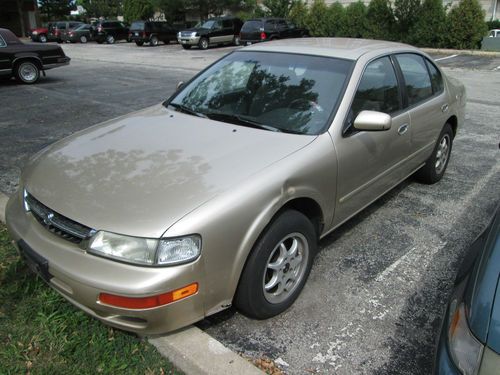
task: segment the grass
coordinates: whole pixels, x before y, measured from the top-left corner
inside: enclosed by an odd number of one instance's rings
[[[0,224],[0,374],[115,374],[119,373],[148,374],[182,374],[160,355],[153,346],[131,334],[110,328],[75,308],[30,271],[19,257],[9,238],[6,228]]]

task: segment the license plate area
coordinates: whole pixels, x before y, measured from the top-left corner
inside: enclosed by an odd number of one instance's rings
[[[36,252],[21,239],[18,243],[21,255],[24,259],[28,266],[32,271],[40,276],[44,281],[49,282],[53,276],[49,273],[49,263],[47,259],[46,259]]]

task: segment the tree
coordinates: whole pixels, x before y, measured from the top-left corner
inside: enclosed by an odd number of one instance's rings
[[[447,18],[447,43],[448,47],[463,49],[474,49],[478,47],[480,42],[487,31],[486,24],[484,21],[485,14],[478,1],[479,0],[461,0],[457,6],[451,8]]]
[[[366,31],[366,17],[367,9],[365,5],[361,1],[357,1],[359,2],[351,3],[345,10],[345,16],[343,17],[343,21],[340,32],[342,36],[352,37],[359,38],[363,37]]]
[[[385,40],[393,40],[393,30],[395,22],[394,15],[389,0],[372,0],[368,6],[366,16],[366,32],[364,36],[367,38]]]
[[[152,0],[155,7],[158,10],[162,13],[167,21],[171,23],[178,22],[183,22],[185,19],[185,8],[183,0]]]
[[[433,47],[438,48],[443,46],[446,33],[446,13],[441,0],[424,0],[416,18],[416,21],[409,31],[408,40],[410,43],[421,47]]]
[[[263,4],[268,10],[267,15],[274,17],[282,17],[286,18],[289,14],[294,5],[300,1],[297,0],[263,0]]]
[[[420,0],[394,0],[394,14],[396,21],[397,40],[406,41],[410,29],[416,21],[417,16],[420,6]]]
[[[330,32],[329,36],[335,37],[341,35],[342,28],[345,22],[346,13],[346,9],[338,2],[334,2],[329,7],[329,12]]]
[[[223,13],[225,9],[230,9],[236,7],[241,2],[238,0],[184,0],[184,6],[185,10],[191,11],[197,13],[203,18],[208,18],[210,14],[219,15]]]
[[[122,0],[77,0],[76,3],[77,5],[81,5],[85,10],[88,17],[102,17],[107,18],[111,17],[116,18],[117,16],[122,14]]]
[[[46,14],[49,21],[53,19],[51,18],[57,19],[61,18],[70,14],[71,10],[75,9],[73,1],[69,0],[39,0],[38,3],[41,13]]]
[[[329,9],[324,0],[314,0],[309,10],[309,12],[306,18],[306,26],[312,36],[318,36],[322,37],[327,36],[332,36],[333,33],[330,14]]]
[[[308,8],[305,2],[301,1],[297,1],[291,8],[289,12],[288,18],[299,27],[306,27],[306,24],[308,12]]]
[[[125,21],[130,22],[137,20],[147,20],[153,17],[155,12],[155,8],[151,0],[125,0],[123,4],[123,14]]]

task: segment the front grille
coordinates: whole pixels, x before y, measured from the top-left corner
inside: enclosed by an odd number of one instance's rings
[[[185,31],[181,32],[181,37],[191,37],[192,33],[191,31],[187,32],[189,31]]]
[[[96,232],[91,228],[87,227],[57,213],[44,205],[27,192],[25,192],[25,206],[32,213],[36,220],[48,230],[58,236],[73,243],[78,244],[83,240],[92,236]]]

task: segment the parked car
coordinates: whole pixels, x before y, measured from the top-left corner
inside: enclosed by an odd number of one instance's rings
[[[239,18],[231,17],[221,17],[219,18],[212,18],[199,24],[198,26],[185,30],[180,31],[177,36],[177,39],[184,49],[189,49],[193,46],[197,46],[201,49],[206,49],[211,45],[215,45],[230,44],[239,45],[240,36],[239,35],[243,23]]]
[[[444,317],[439,343],[437,348],[435,364],[435,373],[450,375],[468,374],[491,375],[498,374],[500,362],[500,288],[498,284],[500,280],[500,205],[493,219],[487,227],[471,246],[457,277],[451,299]]]
[[[101,20],[103,21],[98,21],[92,24],[91,31],[91,35],[93,39],[97,41],[97,43],[101,44],[105,42],[109,44],[113,44],[119,40],[125,40],[129,41],[129,29],[123,22],[110,20]]]
[[[154,21],[134,21],[131,25],[129,35],[129,39],[135,42],[137,46],[141,46],[145,43],[148,43],[152,46],[157,46],[161,40],[167,45],[171,41],[176,41],[177,30],[166,22]]]
[[[309,31],[306,29],[297,27],[292,23],[282,18],[260,18],[246,21],[241,29],[240,38],[242,44],[249,44],[277,39],[296,38],[305,37],[309,36]]]
[[[28,163],[21,177],[18,191],[9,199],[6,214],[7,227],[20,252],[48,283],[81,309],[112,326],[142,333],[156,333],[174,330],[234,305],[244,314],[261,319],[277,315],[290,307],[302,290],[312,266],[318,241],[413,173],[424,183],[437,183],[445,173],[455,135],[463,122],[466,98],[464,86],[445,75],[426,53],[405,44],[369,40],[320,38],[275,41],[235,50],[197,75],[163,103],[87,129],[48,147]]]
[[[500,37],[500,29],[493,29],[489,31],[488,36],[489,37]]]
[[[32,29],[28,32],[29,36],[33,42],[38,42],[45,43],[51,41],[55,41],[55,39],[49,39],[49,29],[53,26],[50,22],[47,27],[43,27]]]
[[[54,22],[49,26],[48,31],[49,32],[48,36],[49,40],[54,40],[58,42],[58,43],[62,43],[63,42],[62,38],[62,34],[79,26],[79,25],[83,24],[82,22],[74,21],[57,21],[59,22]]]
[[[91,40],[92,40],[90,32],[91,25],[87,24],[81,24],[75,28],[61,33],[60,39],[64,42],[69,42],[74,43],[78,42],[82,43],[86,43]]]
[[[31,84],[37,82],[40,76],[40,72],[44,72],[50,69],[69,64],[70,58],[65,55],[61,47],[54,45],[43,45],[25,44],[21,41],[9,30],[0,28],[0,76],[13,76],[22,83]]]

